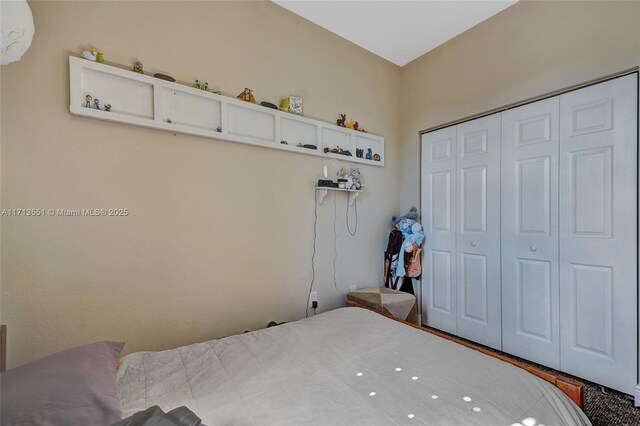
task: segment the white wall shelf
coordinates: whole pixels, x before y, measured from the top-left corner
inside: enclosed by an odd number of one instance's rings
[[[356,131],[320,121],[272,109],[194,88],[183,84],[166,81],[132,71],[71,56],[69,60],[70,68],[70,112],[75,115],[209,138],[226,141],[253,145],[350,162],[381,167],[385,165],[385,137]],[[85,99],[87,95],[98,98],[101,106],[112,104],[111,112],[85,107]],[[356,157],[356,149],[363,149],[365,156],[368,148],[375,154],[380,154],[380,162]],[[325,147],[332,149],[338,146],[351,152],[352,156],[324,152]],[[318,150],[298,147],[298,143],[316,145]]]
[[[354,202],[363,191],[362,189],[360,190],[348,189],[328,187],[316,187],[316,195],[318,198],[318,204],[322,204],[328,192],[328,191],[347,192],[348,194],[348,201],[350,206],[353,206]]]

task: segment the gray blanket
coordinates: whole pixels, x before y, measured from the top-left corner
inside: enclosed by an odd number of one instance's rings
[[[185,404],[208,425],[384,425],[409,424],[452,425],[509,425],[516,423],[535,425],[590,425],[584,413],[554,386],[516,367],[449,341],[359,308],[343,308],[306,319],[258,331],[159,352],[142,352],[130,354],[123,358],[117,377],[122,408],[126,415],[156,404],[167,410]]]

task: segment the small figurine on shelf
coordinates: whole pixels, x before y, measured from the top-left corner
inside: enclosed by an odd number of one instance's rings
[[[98,98],[95,98],[93,102],[94,102],[95,109],[101,110],[100,106],[100,102]]]
[[[253,103],[257,103],[251,89],[247,88],[245,88],[243,92],[238,95],[237,98],[241,100]]]
[[[356,157],[358,158],[362,158],[364,153],[364,151],[365,150],[356,148]]]
[[[110,112],[111,110],[111,106],[112,108],[111,104],[106,104],[104,105],[104,109],[106,112]]]
[[[340,118],[338,119],[337,120],[337,125],[341,127],[345,127],[346,118],[346,114],[340,114]]]
[[[368,148],[366,154],[365,158],[369,160],[373,159],[372,158],[372,149],[370,148]]]
[[[133,71],[137,73],[144,74],[143,68],[143,64],[140,62],[138,61],[134,64]]]
[[[211,92],[218,95],[222,95],[222,94],[221,90],[214,90]]]
[[[85,107],[87,108],[91,108],[91,104],[92,100],[93,99],[91,95],[86,95],[85,98]]]
[[[380,155],[376,153],[376,154],[373,155],[373,160],[376,161],[380,161],[381,159]]]
[[[303,100],[301,97],[297,96],[289,96],[289,112],[295,114],[299,115],[303,115]]]
[[[328,147],[324,147],[323,151],[325,152],[323,153],[328,153],[332,150]]]
[[[97,51],[95,48],[93,48],[89,50],[84,50],[81,54],[82,57],[88,60],[92,61],[96,61]]]
[[[288,142],[286,140],[282,140],[281,143],[281,144],[288,145]]]
[[[217,132],[221,133],[222,131],[222,127],[220,126],[219,125],[216,129]]]
[[[349,129],[354,130],[354,122],[355,121],[351,120],[350,121],[346,123],[345,127]]]
[[[196,79],[194,87],[201,90],[208,91],[208,82],[201,83],[200,81]]]
[[[353,129],[357,131],[359,127],[359,124],[356,120],[353,124]]]
[[[342,153],[343,155],[348,156],[352,156],[352,153],[348,150],[344,150]]]
[[[289,98],[282,98],[280,103],[280,107],[279,109],[284,112],[289,112],[290,103]]]
[[[103,52],[98,52],[96,56],[96,61],[100,63],[104,63],[104,56]]]

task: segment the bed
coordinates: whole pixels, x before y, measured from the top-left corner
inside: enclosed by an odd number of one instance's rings
[[[577,405],[547,378],[534,376],[521,368],[446,339],[361,308],[349,307],[331,311],[306,319],[262,330],[158,352],[136,352],[122,358],[117,373],[117,391],[124,417],[154,405],[168,410],[185,404],[208,425],[386,425],[409,424],[458,425],[589,425],[589,421]]]

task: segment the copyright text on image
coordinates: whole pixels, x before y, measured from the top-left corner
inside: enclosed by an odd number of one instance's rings
[[[64,217],[124,217],[129,216],[129,208],[85,208],[77,209],[55,208],[10,208],[8,209],[0,209],[0,216],[3,217]]]

